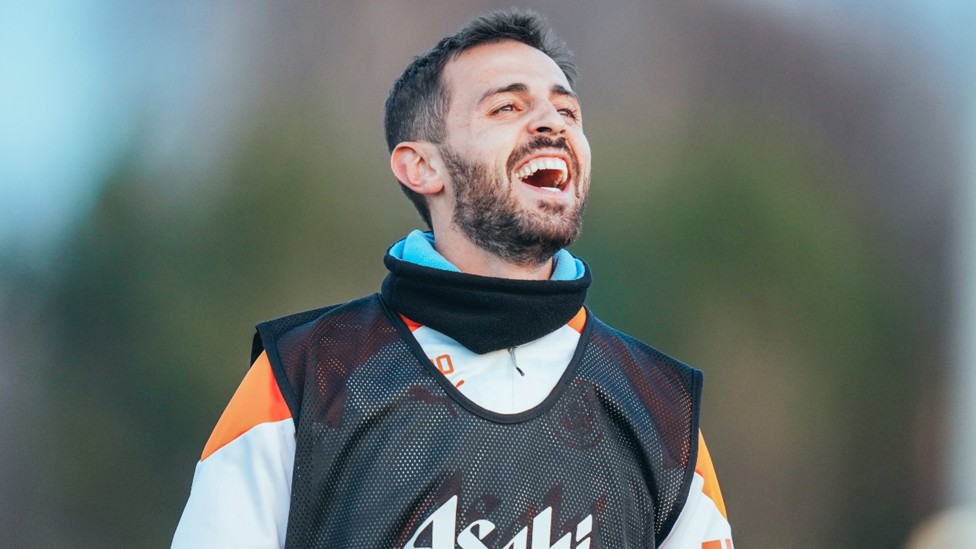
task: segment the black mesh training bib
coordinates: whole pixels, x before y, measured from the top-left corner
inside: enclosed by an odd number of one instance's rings
[[[616,549],[656,547],[670,531],[687,496],[696,461],[701,374],[589,316],[574,358],[556,387],[541,405],[520,414],[497,414],[481,408],[462,395],[432,365],[399,317],[389,311],[377,294],[338,306],[294,315],[258,325],[254,353],[266,350],[280,387],[295,419],[297,443],[286,547],[378,549]]]

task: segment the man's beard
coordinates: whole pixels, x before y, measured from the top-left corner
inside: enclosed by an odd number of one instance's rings
[[[473,244],[507,262],[520,265],[539,266],[549,261],[558,250],[573,243],[580,233],[583,213],[589,184],[575,159],[571,154],[571,173],[576,181],[572,191],[577,197],[575,205],[538,200],[537,209],[523,208],[514,189],[510,185],[507,174],[494,173],[488,165],[468,162],[446,144],[439,149],[454,186],[455,204],[453,222]],[[515,151],[510,157],[507,165],[508,173],[512,172],[517,162],[539,148],[553,147],[568,150],[564,139],[556,140],[540,137]]]

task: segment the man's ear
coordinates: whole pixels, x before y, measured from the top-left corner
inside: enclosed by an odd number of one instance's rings
[[[423,142],[401,142],[396,146],[391,155],[391,168],[395,176],[403,185],[419,194],[434,194],[440,192],[444,186],[444,178],[446,171],[441,161],[439,152],[434,144]]]

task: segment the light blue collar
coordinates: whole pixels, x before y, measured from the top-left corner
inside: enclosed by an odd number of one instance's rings
[[[390,248],[389,253],[395,258],[428,267],[455,272],[461,271],[434,249],[434,235],[430,232],[423,232],[419,230],[413,230],[404,239],[399,241]],[[585,269],[583,263],[564,249],[560,249],[554,256],[554,268],[550,280],[575,280],[582,277]]]

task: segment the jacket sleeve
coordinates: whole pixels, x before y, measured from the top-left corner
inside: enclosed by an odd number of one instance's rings
[[[698,455],[695,472],[687,500],[672,530],[659,548],[663,549],[733,549],[731,530],[724,502],[710,456],[701,433],[699,431]]]
[[[291,414],[281,394],[266,354],[262,353],[255,361],[220,418],[196,466],[190,494],[172,542],[172,548],[270,548],[284,546],[290,499],[295,447],[295,429]]]

